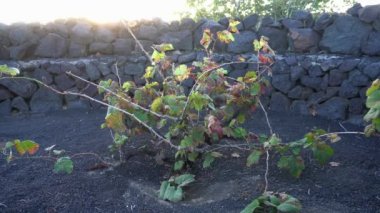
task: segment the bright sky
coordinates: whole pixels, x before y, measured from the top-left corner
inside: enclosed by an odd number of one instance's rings
[[[159,17],[166,21],[178,19],[178,12],[186,10],[186,0],[4,0],[1,2],[0,23],[8,24],[16,22],[40,22],[45,23],[56,19],[72,17],[85,18],[99,22],[110,22],[117,21],[121,19],[133,20],[140,19],[149,19]],[[380,0],[357,0],[363,5],[380,4]]]

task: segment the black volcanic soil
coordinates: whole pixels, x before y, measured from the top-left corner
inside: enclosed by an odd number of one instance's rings
[[[111,168],[93,170],[100,161],[89,155],[75,157],[74,171],[71,175],[54,174],[52,170],[54,161],[24,158],[7,164],[3,155],[0,159],[0,212],[176,212],[239,212],[256,196],[262,192],[263,184],[264,164],[249,168],[245,167],[245,154],[235,150],[242,157],[238,158],[228,157],[217,160],[210,169],[202,169],[200,165],[196,165],[188,171],[196,175],[196,181],[186,188],[186,200],[175,204],[157,199],[156,194],[161,182],[172,174],[170,161],[158,166],[154,154],[148,149],[139,149],[145,142],[150,143],[150,137],[142,137],[129,143],[127,149],[127,163]],[[302,212],[329,213],[353,212],[364,213],[380,212],[380,137],[367,138],[353,135],[342,137],[342,141],[333,145],[335,153],[331,161],[339,163],[339,166],[320,166],[306,155],[306,169],[299,179],[292,178],[287,172],[277,169],[275,161],[271,161],[270,170],[269,189],[273,191],[286,192],[301,200],[303,207]],[[54,144],[71,153],[95,152],[105,160],[112,161],[112,154],[107,148],[112,140],[108,130],[99,128],[104,119],[105,110],[83,111],[76,110],[41,114],[18,115],[0,118],[0,143],[2,147],[6,141],[14,139],[32,139],[42,145],[37,155],[44,155],[44,148]],[[298,139],[314,127],[321,128],[331,131],[343,131],[342,127],[336,122],[318,118],[271,112],[270,117],[274,130],[285,141]],[[263,116],[257,112],[247,124],[251,131],[259,133],[268,133]],[[363,128],[343,123],[345,128],[351,131],[359,131]]]

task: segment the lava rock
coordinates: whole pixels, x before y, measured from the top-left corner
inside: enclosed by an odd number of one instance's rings
[[[324,73],[319,65],[312,65],[308,70],[308,72],[309,76],[314,77],[319,77],[324,75]]]
[[[87,44],[91,43],[94,39],[94,35],[92,29],[93,28],[90,24],[86,23],[77,23],[76,25],[72,27],[70,34],[70,38],[74,41],[81,44]]]
[[[270,109],[274,111],[289,111],[290,105],[290,101],[285,95],[280,92],[276,92],[272,94],[270,102]]]
[[[318,48],[318,44],[320,40],[320,35],[312,29],[310,28],[300,29],[296,29],[294,28],[289,30],[289,36],[291,44],[292,49],[296,52],[317,52]]]
[[[357,96],[359,91],[359,88],[354,86],[349,80],[345,80],[342,84],[340,88],[339,95],[340,97],[347,98],[352,98]]]
[[[334,20],[333,16],[331,14],[327,13],[323,13],[316,21],[314,26],[313,29],[317,31],[322,31],[332,24]]]
[[[183,30],[193,30],[193,28],[194,28],[196,24],[194,20],[190,18],[184,18],[182,19],[181,20],[180,25],[180,29]],[[161,32],[163,31],[161,30],[160,30]]]
[[[227,47],[228,52],[237,53],[241,53],[252,52],[253,50],[253,44],[252,46],[253,40],[254,40],[258,38],[256,34],[250,31],[244,31],[238,34],[235,34],[235,41],[229,44],[228,45],[228,49]]]
[[[259,16],[256,14],[252,14],[254,15],[247,16],[243,21],[244,27],[246,30],[250,30],[255,31],[256,29],[256,27],[259,21]]]
[[[146,40],[155,41],[159,36],[159,31],[154,26],[150,26],[142,25],[137,31],[137,38],[142,40]]]
[[[306,71],[300,66],[292,66],[290,69],[290,75],[291,81],[295,82],[296,81],[301,78],[301,77],[305,75]]]
[[[359,3],[355,3],[352,7],[347,10],[347,13],[355,17],[358,17],[359,15],[359,10],[363,8],[361,4]]]
[[[129,55],[133,51],[134,45],[134,41],[131,39],[117,39],[112,43],[113,47],[113,50],[114,54],[119,55]]]
[[[353,70],[355,71],[350,72],[349,77],[349,81],[351,82],[353,86],[368,86],[370,85],[370,81],[368,77],[358,70]]]
[[[24,98],[30,98],[37,89],[37,88],[36,84],[28,80],[24,79],[0,79],[0,85],[1,85],[7,88],[12,92],[19,96],[23,97]]]
[[[102,42],[94,42],[90,44],[89,49],[89,53],[92,54],[96,54],[98,53],[107,55],[112,54],[113,50],[112,49],[112,45],[110,43]]]
[[[286,94],[287,93],[294,87],[294,81],[293,83],[290,79],[290,75],[288,74],[275,74],[277,75],[273,75],[271,84],[272,84],[273,87],[282,92]]]
[[[288,48],[288,43],[287,32],[284,30],[276,28],[270,27],[261,27],[259,31],[259,35],[261,36],[265,36],[269,38],[269,44],[271,48],[277,52],[281,53],[285,52]]]
[[[359,17],[360,20],[367,23],[370,23],[377,19],[380,15],[380,4],[376,4],[378,5],[368,5],[363,8],[359,9],[358,13]]]
[[[308,105],[305,101],[301,100],[297,100],[293,101],[290,107],[290,112],[297,114],[305,115],[309,115],[310,114],[309,112]]]
[[[0,115],[7,115],[11,113],[11,108],[12,110],[11,103],[11,102],[8,98],[7,100],[0,102]]]
[[[8,89],[2,88],[0,86],[0,101],[1,101],[12,98],[13,96],[13,95]]]
[[[109,75],[111,73],[111,69],[109,67],[107,63],[101,62],[98,64],[98,68],[102,75],[105,76]]]
[[[344,80],[347,79],[347,75],[346,73],[340,72],[339,71],[335,69],[336,70],[331,70],[329,76],[328,84],[331,86],[337,86],[341,85]]]
[[[375,79],[380,77],[380,62],[376,62],[378,63],[373,63],[368,65],[363,69],[363,73],[371,78],[371,80],[375,80]]]
[[[137,63],[129,63],[125,65],[123,73],[127,75],[143,75],[145,70],[145,68],[143,64]]]
[[[368,40],[364,42],[361,49],[363,53],[364,53],[371,56],[380,56],[380,31],[373,31],[369,34],[368,39]]]
[[[33,96],[31,99],[30,103],[30,107],[32,112],[45,112],[58,110],[62,109],[62,100],[61,96],[48,89],[44,87],[40,87],[37,91]]]
[[[164,34],[158,39],[159,43],[169,43],[173,45],[175,50],[180,50],[189,51],[193,50],[193,43],[192,34],[190,30],[185,30],[183,31],[173,32],[169,32]]]
[[[261,27],[270,27],[274,22],[273,18],[269,16],[266,16],[262,18],[261,23]]]
[[[297,86],[290,90],[288,94],[287,93],[288,97],[295,99],[300,99],[304,100],[308,98],[313,92],[312,89],[311,89],[307,87],[303,87],[299,85],[297,85]]]
[[[197,53],[196,52],[192,52],[190,53],[184,54],[179,56],[178,59],[178,63],[182,64],[191,62],[195,60],[197,56]]]
[[[320,105],[317,106],[317,114],[328,119],[335,120],[344,120],[346,117],[346,113],[348,106],[348,100],[338,97],[334,97]]]
[[[101,74],[98,68],[97,69],[97,65],[93,62],[92,62],[89,61],[85,63],[86,67],[86,69],[85,69],[88,76],[91,81],[95,81],[99,79],[100,79],[101,75]]]
[[[155,43],[149,40],[139,40],[139,41],[141,44],[144,50],[148,52],[152,51],[152,47],[154,44]],[[143,51],[142,51],[140,46],[136,43],[135,44],[134,51],[138,53],[143,53]]]
[[[36,43],[32,42],[27,42],[17,46],[15,46],[9,47],[9,54],[10,58],[15,60],[19,60],[31,57],[33,55],[36,45]]]
[[[48,32],[57,34],[67,39],[69,36],[69,30],[67,26],[64,22],[60,21],[54,21],[56,22],[51,22],[46,24],[44,27],[44,29]]]
[[[11,107],[16,109],[20,112],[27,112],[29,111],[29,107],[25,100],[21,97],[17,97],[13,99],[11,103]]]
[[[275,74],[288,74],[290,73],[290,69],[286,62],[283,60],[278,60],[273,64],[272,69],[272,73]]]
[[[96,29],[94,33],[95,41],[101,42],[110,43],[114,41],[116,37],[115,33],[109,29],[108,29],[104,27],[100,27]]]
[[[286,29],[290,30],[288,29],[297,28],[303,28],[304,26],[303,22],[300,22],[302,21],[286,18],[282,20],[281,19],[281,23]]]
[[[57,86],[59,90],[64,91],[73,87],[74,85],[75,87],[75,81],[71,78],[65,73],[62,73],[54,77],[54,81]]]
[[[66,54],[68,46],[67,43],[66,39],[59,35],[54,33],[50,33],[40,40],[40,42],[35,51],[35,55],[40,57],[57,58],[62,57]]]
[[[53,79],[50,73],[49,74],[46,70],[38,68],[39,69],[34,70],[31,74],[31,77],[40,81],[48,85],[50,85],[53,81]]]
[[[342,64],[339,66],[338,70],[341,72],[346,72],[354,70],[357,65],[359,64],[360,60],[361,59],[348,59],[344,60]]]
[[[83,44],[71,41],[69,46],[68,55],[69,57],[73,58],[86,56],[87,54],[87,48],[85,44]]]
[[[298,10],[298,11],[293,12],[291,18],[295,20],[297,20],[303,23],[304,27],[303,25],[304,28],[312,27],[314,21],[311,12],[302,10]]]
[[[320,90],[321,88],[322,79],[321,77],[317,77],[303,76],[302,78],[301,76],[301,81],[302,85],[307,86],[305,87],[310,87],[316,90]]]
[[[203,31],[206,29],[211,29],[209,30],[213,33],[216,33],[217,31],[221,31],[225,29],[226,27],[214,21],[210,20],[203,20],[199,23],[198,24],[198,28],[197,26],[194,32],[194,40],[196,47],[200,48],[202,47],[199,42],[202,38],[203,34]]]
[[[347,54],[358,55],[361,49],[361,45],[368,36],[371,30],[371,26],[365,23],[361,22],[358,18],[350,16],[339,16],[334,23],[325,29],[322,39],[320,43],[320,48],[327,51],[331,53],[343,54]],[[346,26],[350,26],[349,28]]]
[[[34,40],[36,39],[36,35],[34,34],[33,29],[30,25],[26,24],[15,24],[17,25],[13,25],[8,29],[9,34],[9,38],[12,44],[13,45],[18,46],[32,40]]]
[[[363,112],[365,101],[363,99],[359,98],[354,98],[349,100],[349,106],[348,108],[350,113],[353,114],[361,114]]]

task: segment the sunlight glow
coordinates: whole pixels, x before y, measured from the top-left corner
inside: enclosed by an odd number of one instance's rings
[[[131,20],[150,19],[158,17],[166,21],[170,21],[179,19],[179,13],[189,10],[186,6],[186,0],[7,0],[2,2],[2,10],[0,13],[0,23],[8,24],[18,22],[24,22],[28,23],[33,22],[38,22],[45,23],[53,21],[57,19],[78,18],[86,18],[90,20],[102,23],[109,22],[115,22],[122,19]],[[380,0],[358,0],[363,6],[367,5],[380,4]],[[341,13],[348,8],[339,8]]]

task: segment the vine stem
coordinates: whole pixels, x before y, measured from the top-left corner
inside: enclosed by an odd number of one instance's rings
[[[365,135],[365,133],[363,132],[347,131],[349,132],[336,132],[328,133],[318,136],[318,138],[327,137],[331,135],[341,135],[348,134],[346,135],[352,134],[356,134]]]
[[[269,184],[268,182],[269,170],[269,149],[267,148],[265,148],[266,156],[266,168],[264,177],[265,181],[264,193],[267,192]],[[264,113],[268,127],[270,131],[270,134],[273,135],[274,133],[271,125],[269,119],[267,112],[264,107],[260,99],[259,100],[259,104],[261,108]]]
[[[134,107],[135,107],[144,111],[152,114],[160,118],[167,118],[176,121],[177,119],[177,118],[167,115],[160,114],[156,112],[150,110],[135,103],[127,99],[120,95],[105,87],[94,83],[85,79],[70,72],[66,72],[68,75],[78,79],[84,82],[92,85],[102,89],[117,97],[126,102],[130,104]]]

